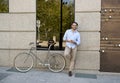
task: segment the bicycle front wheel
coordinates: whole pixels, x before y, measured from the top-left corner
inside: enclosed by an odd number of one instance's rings
[[[17,55],[14,59],[14,65],[17,70],[21,72],[26,72],[30,70],[33,66],[33,62],[34,63],[32,55],[31,55],[28,53],[21,53]]]
[[[60,72],[64,69],[66,64],[65,59],[61,54],[55,53],[56,54],[52,54],[48,61],[49,67],[48,65],[49,70],[51,70],[53,72]]]

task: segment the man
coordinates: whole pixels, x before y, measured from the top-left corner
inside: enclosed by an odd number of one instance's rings
[[[77,22],[73,22],[71,25],[71,29],[68,29],[65,33],[63,39],[64,42],[66,42],[66,48],[65,46],[64,56],[70,56],[70,63],[68,75],[71,76],[72,76],[72,71],[74,67],[76,58],[77,46],[80,45],[80,35],[78,31],[77,32],[78,23]]]

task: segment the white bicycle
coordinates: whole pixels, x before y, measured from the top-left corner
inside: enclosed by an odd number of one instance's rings
[[[55,43],[52,44],[50,44],[50,47],[49,45],[47,56],[45,60],[43,61],[38,57],[37,56],[34,52],[33,50],[35,50],[35,46],[34,48],[33,45],[28,53],[26,52],[19,53],[14,59],[14,65],[17,71],[18,70],[20,72],[27,72],[32,69],[33,65],[34,65],[34,61],[37,60],[39,61],[39,65],[41,65],[47,67],[48,67],[49,70],[53,72],[60,72],[65,68],[66,62],[64,56],[61,55],[63,54],[56,53],[52,53],[54,54],[50,53],[50,49],[52,45],[53,46]],[[32,45],[35,43],[32,42],[28,45]]]

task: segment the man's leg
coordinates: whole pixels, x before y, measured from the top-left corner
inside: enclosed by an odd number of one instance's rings
[[[74,68],[75,63],[76,59],[77,47],[73,49],[72,48],[71,57],[70,64],[69,71],[72,71]]]
[[[65,47],[64,56],[67,58],[65,59],[70,61],[71,57],[71,53],[72,49],[68,47]],[[68,73],[69,76],[72,76],[72,72],[70,70]]]
[[[64,55],[65,57],[70,56],[71,49],[69,47],[65,47]]]

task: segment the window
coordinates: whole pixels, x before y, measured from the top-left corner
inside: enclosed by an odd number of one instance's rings
[[[7,7],[9,7],[8,0],[0,0],[0,13],[5,13],[9,12],[9,8]]]
[[[37,0],[37,16],[36,20],[37,19],[36,23],[38,24],[36,24],[37,30],[37,49],[44,49],[48,48],[49,44],[47,43],[50,42],[54,41],[56,43],[54,47],[53,48],[53,49],[58,50],[64,49],[65,45],[63,41],[62,43],[63,36],[66,30],[70,28],[71,22],[75,21],[74,20],[74,1],[72,0]]]

